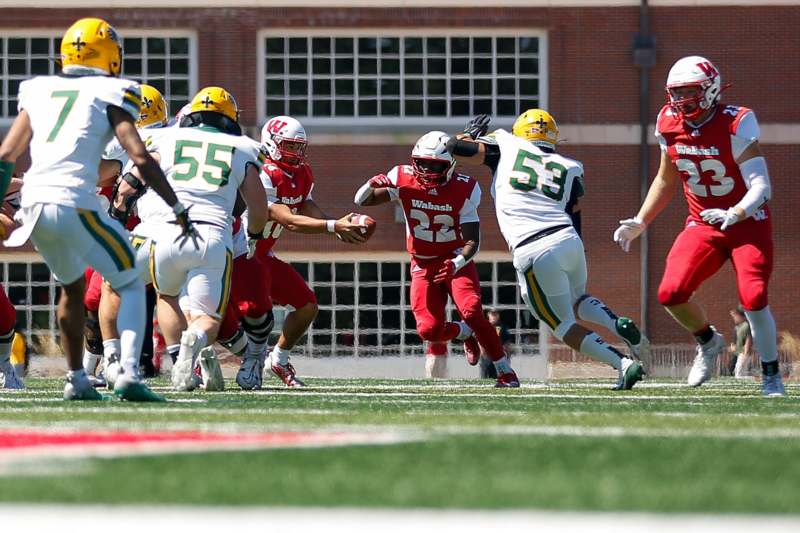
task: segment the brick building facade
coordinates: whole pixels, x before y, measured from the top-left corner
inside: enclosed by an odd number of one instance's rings
[[[336,6],[337,2],[319,2],[323,7],[65,8],[0,8],[0,32],[33,28],[63,29],[80,16],[103,16],[119,29],[187,30],[196,34],[197,86],[223,85],[235,95],[242,109],[242,122],[253,130],[258,127],[257,46],[259,30],[421,29],[457,31],[461,28],[531,29],[546,32],[546,106],[560,123],[566,140],[561,151],[585,163],[587,195],[582,203],[585,239],[590,273],[589,288],[621,312],[639,316],[639,247],[626,256],[610,239],[619,219],[634,215],[640,202],[638,134],[639,72],[632,62],[632,44],[639,25],[639,8],[626,2],[594,2],[604,7],[556,7],[560,2],[530,2],[534,7],[373,8]],[[800,80],[800,5],[710,6],[702,2],[653,2],[650,8],[650,26],[657,43],[657,63],[651,71],[649,109],[651,122],[664,101],[663,84],[671,62],[684,55],[704,54],[715,62],[730,87],[723,100],[753,108],[764,128],[764,147],[773,181],[773,212],[777,253],[770,300],[779,328],[800,332],[800,313],[794,305],[800,286],[793,269],[800,259],[800,212],[800,185],[793,174],[800,165],[800,108],[792,103]],[[309,154],[317,179],[315,198],[331,215],[353,211],[352,194],[366,178],[407,160],[413,138],[431,127],[407,128],[388,124],[368,132],[356,120],[352,126],[320,127],[317,140],[312,126]],[[685,342],[687,337],[659,306],[654,295],[668,250],[687,213],[680,192],[650,231],[648,324],[655,342]],[[737,304],[731,266],[727,266],[698,293],[713,321],[728,329],[727,310]],[[363,209],[379,221],[376,237],[357,252],[376,253],[403,250],[403,229],[389,208]],[[327,251],[352,257],[354,250],[323,236],[313,237],[284,235],[277,252],[294,254]],[[481,208],[483,232],[482,254],[505,252],[488,193]],[[615,133],[588,139],[586,132],[599,131],[608,124]],[[658,148],[650,144],[651,170],[656,171]],[[485,168],[468,168],[465,172],[486,179]],[[453,120],[440,125],[453,130]],[[580,141],[569,142],[573,132]],[[474,7],[478,2],[460,2]]]

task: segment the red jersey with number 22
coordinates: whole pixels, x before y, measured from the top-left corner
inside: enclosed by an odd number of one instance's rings
[[[293,213],[297,213],[307,200],[311,199],[311,192],[313,188],[313,175],[310,167],[303,163],[292,173],[285,171],[268,159],[263,166],[260,175],[267,197],[268,204],[278,203],[287,205]],[[264,256],[270,252],[284,228],[281,224],[271,220],[265,227],[264,232],[265,238],[257,242],[257,253]]]
[[[727,105],[720,105],[711,119],[698,128],[692,127],[673,112],[670,106],[664,106],[657,117],[656,135],[680,173],[689,209],[689,221],[703,223],[700,211],[713,208],[727,209],[739,202],[748,190],[735,158],[733,146],[734,142],[746,143],[748,141],[736,139],[739,124],[748,113],[752,113],[749,108]],[[765,205],[763,215],[764,219],[768,217],[768,211]]]
[[[387,176],[398,186],[394,189],[388,189],[392,199],[400,202],[405,215],[407,235],[406,243],[408,252],[413,256],[423,259],[436,257],[451,258],[464,244],[461,228],[461,223],[478,221],[476,209],[480,199],[480,189],[476,181],[470,177],[456,174],[442,186],[431,189],[424,188],[416,181],[411,165],[400,165],[393,168]]]

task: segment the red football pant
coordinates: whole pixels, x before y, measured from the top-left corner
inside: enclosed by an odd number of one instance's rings
[[[7,336],[8,333],[14,330],[16,323],[16,311],[13,305],[10,301],[2,284],[0,284],[0,336]]]
[[[703,282],[719,270],[726,260],[730,259],[734,265],[740,302],[745,310],[760,310],[768,305],[768,285],[773,265],[773,245],[770,219],[758,221],[749,219],[727,228],[724,233],[716,227],[695,223],[685,228],[677,237],[668,255],[664,274],[658,290],[658,301],[666,307],[688,302],[692,295]]]
[[[494,362],[505,355],[502,345],[494,327],[484,316],[481,300],[480,284],[476,266],[471,262],[458,271],[448,283],[433,283],[433,276],[443,263],[437,262],[422,266],[412,260],[411,307],[415,317],[418,332],[422,339],[431,342],[446,342],[455,338],[460,332],[459,326],[454,322],[446,322],[446,306],[449,295],[463,319],[473,331],[478,341]]]
[[[86,287],[84,297],[84,306],[89,311],[98,312],[101,294],[103,279],[99,272],[94,271],[92,268],[86,268],[85,275]]]
[[[284,306],[291,306],[296,309],[302,308],[308,304],[317,302],[315,294],[308,286],[302,276],[287,263],[273,256],[256,256],[248,260],[243,254],[234,260],[232,280],[231,297],[221,325],[219,337],[223,339],[232,337],[238,329],[241,317],[245,316],[257,318],[262,316],[272,309],[274,302]]]

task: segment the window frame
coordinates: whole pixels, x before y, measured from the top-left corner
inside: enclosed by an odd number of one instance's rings
[[[380,27],[360,28],[349,27],[347,28],[262,28],[257,32],[256,99],[256,108],[258,125],[264,124],[268,117],[266,113],[266,39],[273,37],[289,38],[294,37],[348,37],[356,39],[363,37],[443,37],[448,39],[452,37],[492,37],[505,38],[536,37],[540,46],[537,55],[539,62],[539,107],[547,109],[548,103],[549,57],[548,39],[549,31],[542,28],[525,28],[515,27],[493,28],[442,28],[438,27],[409,29]],[[465,116],[445,117],[402,115],[389,117],[367,116],[314,117],[298,115],[305,126],[329,127],[335,130],[353,127],[374,127],[379,129],[398,126],[415,128],[434,127],[462,127]],[[499,122],[504,122],[517,117],[509,115],[498,115],[494,117]],[[492,100],[497,101],[496,78],[492,76],[493,90]],[[401,85],[403,80],[403,71],[401,66],[400,77]],[[358,52],[354,51],[354,59],[358,59]],[[444,80],[452,79],[447,73]],[[450,58],[449,50],[444,57]],[[307,80],[313,79],[310,72]],[[313,96],[309,83],[309,94]],[[354,73],[353,80],[359,80]],[[380,75],[376,73],[375,78],[380,79]],[[403,56],[400,52],[401,65]]]
[[[129,28],[116,28],[121,38],[150,38],[154,37],[163,38],[187,38],[189,42],[189,49],[188,53],[189,67],[188,81],[189,85],[187,103],[198,90],[199,67],[198,58],[198,31],[188,28],[159,28],[151,29]],[[64,32],[63,28],[33,28],[29,29],[0,29],[0,39],[17,38],[44,38],[60,40]],[[0,76],[0,83],[7,83],[10,77],[7,69],[8,53],[5,47],[0,58],[5,63],[3,72]],[[8,128],[16,116],[5,116],[1,114],[3,110],[0,104],[0,128]],[[170,109],[170,113],[174,115],[179,109]],[[34,76],[29,76],[24,79],[29,79]],[[57,54],[58,50],[53,51]]]

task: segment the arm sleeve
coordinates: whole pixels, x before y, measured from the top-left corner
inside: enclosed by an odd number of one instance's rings
[[[262,169],[260,173],[260,177],[266,193],[267,201],[267,205],[270,206],[274,204],[279,202],[277,194],[277,189],[273,182],[271,177],[266,170]]]
[[[731,138],[731,145],[734,158],[737,160],[748,147],[754,142],[758,141],[760,137],[760,128],[754,113],[748,109],[743,115],[739,121],[735,131]]]
[[[771,198],[771,185],[765,158],[763,157],[754,157],[743,162],[739,165],[740,171],[747,186],[748,190],[739,202],[735,205],[744,211],[746,217],[752,216],[765,203]]]
[[[661,114],[665,111],[662,109],[659,113],[656,120],[656,124],[654,134],[659,145],[661,151],[666,152],[668,147],[665,139],[659,130],[658,125],[661,120]]]
[[[481,195],[481,190],[479,184],[476,182],[469,198],[465,201],[459,213],[460,221],[462,223],[479,222],[479,217],[477,211],[478,206],[480,205]]]
[[[388,179],[396,186],[393,188],[388,188],[386,189],[392,201],[399,201],[399,190],[397,186],[399,175],[399,167],[396,166],[391,169],[387,175]]]

